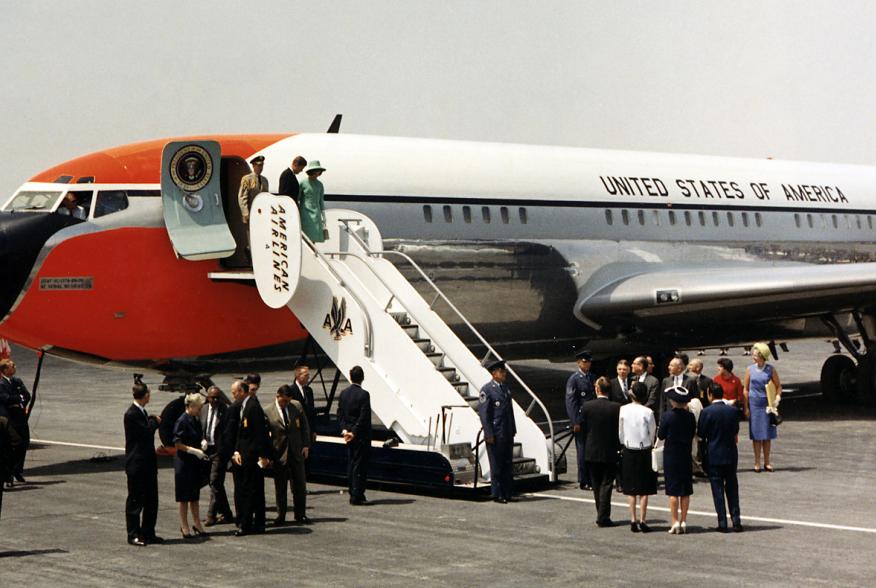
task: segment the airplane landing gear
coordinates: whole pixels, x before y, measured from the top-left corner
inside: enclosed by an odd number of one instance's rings
[[[857,392],[858,380],[858,368],[853,359],[845,355],[831,355],[824,363],[821,371],[820,382],[822,394],[833,401],[846,402],[854,399]]]
[[[820,378],[822,394],[831,399],[843,402],[852,402],[859,396],[870,396],[876,389],[876,347],[871,336],[876,326],[876,317],[871,314],[864,314],[855,310],[851,315],[856,324],[861,341],[860,346],[852,340],[833,315],[823,317],[824,323],[832,330],[838,341],[852,357],[841,355],[830,356],[823,365]]]

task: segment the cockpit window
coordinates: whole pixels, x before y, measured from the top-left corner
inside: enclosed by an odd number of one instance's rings
[[[61,215],[72,216],[81,220],[87,220],[91,205],[92,191],[71,191],[66,193],[57,209],[56,213]]]
[[[108,191],[99,191],[97,195],[97,200],[95,205],[94,218],[98,218],[111,213],[126,209],[128,206],[128,198],[126,192],[122,190],[110,190]]]
[[[21,191],[3,208],[7,211],[18,211],[47,212],[52,210],[63,193],[59,191]]]

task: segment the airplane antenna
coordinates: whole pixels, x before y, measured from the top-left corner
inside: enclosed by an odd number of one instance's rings
[[[336,114],[334,118],[327,131],[327,133],[331,134],[335,134],[339,133],[340,126],[341,124],[342,114]]]

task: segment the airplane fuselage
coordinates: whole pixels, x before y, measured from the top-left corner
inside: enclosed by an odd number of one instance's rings
[[[851,296],[839,307],[765,300],[760,306],[739,310],[718,304],[686,315],[616,306],[578,303],[607,268],[656,267],[692,271],[720,268],[727,282],[744,284],[751,274],[790,264],[837,264],[876,261],[876,170],[870,167],[418,139],[305,134],[288,136],[219,138],[227,165],[226,210],[237,203],[233,178],[249,171],[241,163],[257,153],[266,156],[265,175],[274,191],[280,174],[297,154],[323,162],[327,206],[355,210],[373,218],[389,248],[404,251],[418,262],[491,343],[514,356],[559,357],[586,341],[598,354],[620,354],[631,350],[731,344],[757,339],[802,337],[825,332],[818,315],[860,307],[867,299]],[[212,282],[206,274],[221,268],[221,262],[177,259],[163,222],[159,180],[161,140],[73,160],[36,176],[18,191],[62,194],[69,189],[92,192],[89,220],[52,230],[27,264],[25,279],[7,294],[0,335],[30,347],[101,362],[154,367],[166,371],[221,371],[222,362],[268,349],[270,354],[288,355],[288,345],[306,335],[292,315],[266,308],[251,285]],[[104,197],[124,195],[127,206],[98,215]],[[93,177],[93,183],[79,185],[57,182],[58,176]],[[655,292],[672,292],[673,284],[654,283]],[[36,211],[19,211],[5,216],[37,215]],[[7,242],[7,256],[17,245]]]

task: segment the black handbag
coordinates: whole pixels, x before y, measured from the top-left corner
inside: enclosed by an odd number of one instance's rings
[[[769,413],[769,422],[770,426],[778,426],[783,422],[783,418],[779,414],[772,412]]]

